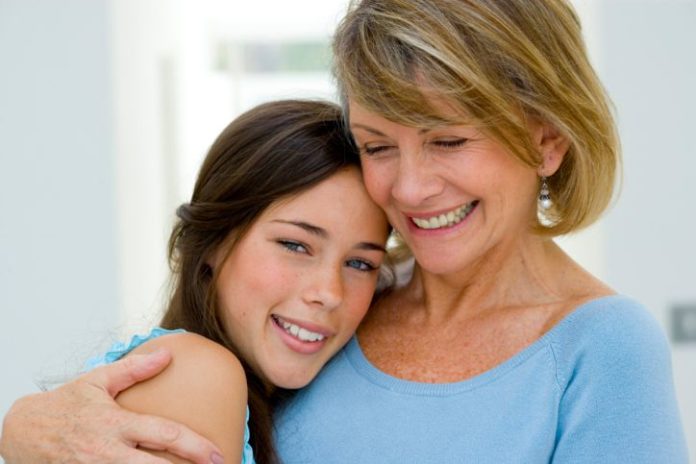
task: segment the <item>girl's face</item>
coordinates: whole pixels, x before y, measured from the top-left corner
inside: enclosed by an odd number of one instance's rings
[[[377,283],[378,271],[385,254],[384,248],[389,227],[384,214],[367,195],[359,171],[353,167],[339,172],[308,190],[272,205],[260,216],[227,256],[215,256],[213,266],[220,265],[217,287],[218,302],[227,332],[240,354],[266,383],[286,388],[299,388],[311,381],[322,367],[351,337],[368,309]]]
[[[422,129],[401,125],[369,111],[354,102],[350,102],[350,122],[352,131],[361,154],[364,181],[371,196],[386,213],[391,223],[400,234],[422,268],[437,275],[466,271],[474,263],[491,256],[490,251],[509,249],[508,245],[529,235],[535,217],[538,180],[537,172],[516,159],[498,142],[471,126],[446,126]]]

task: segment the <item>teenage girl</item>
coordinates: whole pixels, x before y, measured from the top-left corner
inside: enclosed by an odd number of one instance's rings
[[[296,389],[305,386],[354,333],[374,297],[389,228],[383,212],[371,201],[363,186],[357,154],[342,125],[340,109],[331,104],[305,101],[281,101],[258,106],[232,122],[214,142],[200,171],[191,200],[177,210],[178,219],[169,242],[169,255],[174,277],[174,291],[159,328],[99,358],[93,365],[108,363],[130,353],[147,353],[166,347],[174,358],[162,375],[129,388],[117,397],[117,403],[133,411],[163,416],[187,425],[216,444],[230,463],[272,463],[277,461],[271,438],[272,404],[277,388]],[[161,449],[151,452],[171,462],[187,462]]]

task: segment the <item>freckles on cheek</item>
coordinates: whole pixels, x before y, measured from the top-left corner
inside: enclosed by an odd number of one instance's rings
[[[373,293],[371,292],[365,292],[365,295],[359,295],[350,305],[349,317],[356,328],[365,316],[369,310],[370,303],[372,299]]]
[[[298,273],[272,266],[269,266],[255,273],[248,278],[247,282],[249,290],[257,295],[266,295],[273,294],[292,286],[292,284],[297,282],[299,278]]]

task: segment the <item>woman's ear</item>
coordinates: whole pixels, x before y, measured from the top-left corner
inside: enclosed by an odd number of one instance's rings
[[[549,177],[557,171],[561,164],[570,146],[570,141],[554,126],[549,123],[542,122],[535,124],[533,131],[534,141],[536,147],[541,157],[541,162],[537,170],[538,176]]]

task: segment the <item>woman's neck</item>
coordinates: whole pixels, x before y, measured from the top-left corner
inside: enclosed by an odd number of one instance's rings
[[[436,323],[458,318],[476,317],[484,312],[543,304],[567,298],[577,290],[572,279],[597,282],[561,250],[551,239],[535,236],[524,238],[524,243],[517,242],[500,246],[481,256],[464,269],[446,274],[434,274],[416,264],[410,282],[399,291],[400,295],[417,304],[426,320]]]

